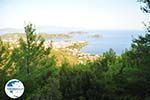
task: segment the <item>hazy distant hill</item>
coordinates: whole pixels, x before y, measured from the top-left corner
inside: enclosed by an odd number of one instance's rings
[[[62,33],[76,31],[80,31],[84,29],[79,28],[65,27],[51,26],[39,26],[41,27],[37,27],[37,31],[40,32],[54,33]]]
[[[53,33],[62,33],[76,31],[81,31],[85,29],[77,28],[64,27],[50,26],[38,26],[40,27],[36,27],[36,31],[39,32]],[[9,33],[14,33],[18,32],[21,33],[25,31],[23,29],[9,28],[1,28],[0,30],[0,34]]]
[[[10,33],[23,32],[23,29],[10,28],[1,28],[0,30],[0,34]]]

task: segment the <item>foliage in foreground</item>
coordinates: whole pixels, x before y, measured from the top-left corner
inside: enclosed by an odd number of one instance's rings
[[[20,46],[13,49],[6,43],[0,40],[0,85],[0,99],[6,100],[9,99],[4,92],[4,85],[9,79],[16,78],[22,81],[25,86],[25,90],[24,94],[20,99],[27,100],[33,100],[31,99],[38,100],[149,100],[150,98],[150,29],[149,25],[146,24],[147,32],[144,36],[140,36],[136,39],[134,39],[131,45],[132,48],[121,55],[117,56],[113,50],[111,49],[103,54],[101,58],[93,62],[86,63],[85,65],[81,64],[72,66],[65,62],[61,67],[57,67],[56,62],[54,57],[49,56],[51,52],[51,48],[44,48],[43,44],[44,40],[40,37],[35,34],[35,30],[31,23],[25,27],[26,36],[26,40],[20,39],[19,42]],[[139,0],[147,4],[149,6],[141,8],[147,13],[149,13],[150,5],[150,0]]]
[[[149,65],[150,67],[150,36],[148,32],[145,36],[139,36],[139,38],[134,40],[132,44],[132,49],[127,51],[120,56],[117,56],[113,50],[111,49],[103,54],[102,57],[93,62],[90,62],[85,64],[71,65],[66,62],[60,67],[57,67],[56,63],[55,58],[50,56],[51,48],[44,48],[44,40],[40,37],[35,35],[35,30],[31,23],[25,27],[26,36],[26,40],[20,39],[19,42],[19,47],[15,47],[14,49],[10,49],[10,46],[2,41],[0,41],[1,47],[0,51],[1,53],[0,75],[4,77],[0,77],[1,84],[0,89],[3,90],[5,84],[9,79],[16,78],[20,80],[24,83],[25,87],[25,92],[21,99],[25,99],[29,100],[33,99],[38,100],[141,100],[145,99],[145,100],[150,98],[150,73],[149,75],[150,70]],[[8,99],[4,92],[5,91],[0,91],[0,98]]]

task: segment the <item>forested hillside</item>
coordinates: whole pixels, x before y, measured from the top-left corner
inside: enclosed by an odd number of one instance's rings
[[[26,25],[24,29],[26,34],[25,39],[20,38],[18,41],[20,46],[12,48],[10,44],[0,40],[0,96],[0,100],[10,100],[4,92],[4,88],[7,81],[11,79],[18,79],[22,81],[25,87],[25,91],[22,97],[18,99],[25,100],[150,100],[150,23],[145,23],[146,30],[146,34],[144,36],[140,36],[132,41],[131,49],[127,50],[119,56],[115,54],[115,52],[111,49],[102,54],[98,59],[92,62],[88,62],[84,64],[79,64],[73,65],[64,60],[63,64],[58,67],[55,56],[51,56],[51,47],[45,48],[43,44],[45,40],[40,36],[36,34],[36,31],[32,24]],[[140,0],[146,5],[141,7],[143,12],[149,17],[150,11],[150,0]]]

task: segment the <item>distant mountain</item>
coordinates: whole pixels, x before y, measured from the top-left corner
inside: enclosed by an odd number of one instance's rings
[[[63,33],[68,32],[77,31],[84,30],[80,28],[64,27],[52,26],[39,26],[38,28],[37,26],[37,31],[40,32],[54,33]]]
[[[23,30],[23,29],[10,28],[1,28],[0,30],[0,34],[11,33],[21,32],[22,34]]]
[[[40,27],[36,27],[36,31],[37,33],[41,32],[48,33],[66,33],[76,31],[81,31],[85,29],[77,28],[64,27],[50,26],[38,26]],[[0,34],[11,33],[21,32],[21,33],[25,31],[23,29],[9,28],[3,28],[1,29],[0,30]]]

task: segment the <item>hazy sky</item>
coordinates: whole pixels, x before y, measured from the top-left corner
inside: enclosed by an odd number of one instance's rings
[[[91,29],[138,29],[142,28],[142,22],[144,19],[144,15],[143,15],[139,5],[136,1],[138,0],[0,0],[0,28],[8,27],[15,28],[20,28],[24,26],[24,21],[28,22],[29,21],[36,25],[37,26],[49,25],[53,26],[74,27],[86,28]]]

